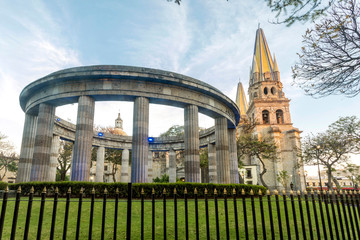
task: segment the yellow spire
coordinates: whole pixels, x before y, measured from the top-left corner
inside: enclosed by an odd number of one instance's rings
[[[246,98],[243,87],[241,82],[239,81],[237,88],[236,99],[236,103],[238,107],[240,110],[240,116],[246,116],[246,111],[247,113],[248,106]]]
[[[256,34],[254,50],[254,55],[252,67],[252,73],[258,72],[260,73],[260,77],[259,81],[261,81],[265,80],[263,75],[266,73],[270,73],[266,75],[271,78],[271,73],[275,72],[274,71],[274,65],[266,39],[263,30],[260,28],[258,28]]]
[[[275,55],[275,53],[273,58],[274,60],[274,67],[273,71],[275,72],[279,72],[279,71],[276,59]]]

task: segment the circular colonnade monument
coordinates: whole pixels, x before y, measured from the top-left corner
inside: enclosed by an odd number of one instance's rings
[[[31,83],[23,89],[20,95],[20,104],[25,114],[25,119],[17,180],[17,182],[36,181],[55,181],[56,162],[50,160],[58,148],[56,140],[60,138],[74,142],[71,172],[71,181],[89,181],[91,160],[91,150],[93,146],[99,146],[98,157],[104,152],[104,148],[114,146],[123,149],[125,158],[129,156],[129,148],[132,152],[131,182],[148,182],[149,151],[161,149],[169,152],[170,159],[175,158],[174,149],[183,148],[185,153],[185,182],[200,182],[200,168],[199,151],[200,143],[209,145],[209,169],[210,181],[216,183],[238,183],[238,169],[236,149],[236,127],[240,118],[239,110],[235,103],[214,87],[201,81],[177,73],[147,68],[110,65],[100,65],[71,68],[55,72]],[[93,129],[95,101],[134,101],[133,120],[133,137],[103,137],[97,136]],[[168,139],[156,138],[153,143],[148,143],[149,121],[149,103],[168,105],[184,108],[184,137]],[[56,107],[73,103],[78,103],[77,121],[75,127],[61,131],[57,129],[70,124],[61,124],[55,114]],[[215,131],[207,131],[204,137],[199,136],[198,116],[199,112],[215,119]],[[169,179],[175,179],[173,175]]]

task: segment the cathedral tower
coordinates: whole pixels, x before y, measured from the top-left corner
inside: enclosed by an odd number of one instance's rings
[[[304,188],[303,176],[304,171],[297,154],[300,147],[300,131],[296,128],[294,128],[291,119],[289,108],[289,99],[285,97],[283,90],[283,86],[280,80],[280,73],[275,56],[272,57],[263,30],[259,27],[256,32],[253,60],[250,70],[248,94],[249,94],[249,106],[237,102],[238,106],[241,112],[246,109],[246,115],[250,122],[255,122],[255,127],[252,134],[262,140],[267,140],[275,143],[278,151],[276,161],[266,161],[265,164],[267,171],[264,175],[264,179],[267,185],[272,189],[278,189],[284,187],[277,181],[277,175],[282,171],[286,171],[289,177],[288,182],[289,187],[291,182],[297,190]],[[247,165],[257,165],[259,173],[262,167],[258,160],[254,158],[244,164]],[[238,86],[238,94],[240,93],[239,99],[245,98],[241,83]],[[258,181],[259,185],[262,182]]]

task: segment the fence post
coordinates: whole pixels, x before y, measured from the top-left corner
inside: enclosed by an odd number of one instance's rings
[[[241,192],[242,196],[243,208],[244,219],[245,235],[246,240],[250,239],[249,238],[248,226],[247,219],[247,215],[246,202],[246,198],[244,189],[243,188]]]
[[[340,205],[340,201],[338,197],[338,193],[335,189],[335,197],[337,209],[339,221],[339,224],[341,229],[342,239],[346,239],[345,234],[345,229],[344,229],[342,217]]]
[[[255,210],[254,195],[253,189],[251,189],[250,193],[251,201],[252,213],[253,219],[253,223],[254,239],[256,240],[258,239],[257,232],[256,214]]]
[[[336,212],[335,213],[334,203],[333,192],[330,190],[328,193],[330,205],[331,205],[332,214],[334,221],[335,231],[336,235],[336,239],[340,239],[339,231],[337,223]]]
[[[80,189],[78,207],[77,223],[76,230],[76,238],[74,238],[78,240],[79,238],[80,229],[81,217],[82,202],[83,194],[83,188],[81,187]]]
[[[299,208],[300,212],[301,224],[302,228],[303,238],[305,240],[307,239],[306,235],[305,222],[303,209],[302,204],[301,193],[298,189],[297,193]]]
[[[349,192],[347,191],[345,191],[345,196],[348,212],[351,226],[353,238],[356,239],[355,229],[352,215],[351,210],[350,203],[348,198]]]
[[[113,238],[114,240],[117,239],[117,231],[118,215],[118,210],[119,194],[119,190],[120,189],[116,188],[115,195],[115,203],[114,220],[114,229]]]
[[[163,192],[163,228],[164,226],[163,235],[163,239],[166,240],[167,238],[166,223],[166,190],[164,187]]]
[[[204,192],[205,198],[205,206],[206,222],[206,227],[207,239],[209,240],[210,238],[209,222],[209,218],[208,203],[208,192],[206,187]]]
[[[287,232],[288,239],[291,239],[291,234],[290,230],[289,217],[287,203],[286,196],[286,192],[284,189],[282,193],[283,195],[283,201],[284,205],[285,217]]]
[[[175,240],[179,239],[178,238],[178,231],[177,216],[177,192],[175,187],[174,190],[174,220]]]
[[[281,217],[280,207],[279,198],[279,193],[276,189],[274,192],[275,196],[276,206],[277,211],[278,223],[280,238],[280,239],[284,239],[283,238],[282,224]]]
[[[216,225],[216,229],[217,239],[220,239],[219,221],[218,207],[217,196],[217,191],[215,187],[214,192],[214,199],[215,209]]]
[[[66,199],[65,216],[64,221],[63,236],[63,240],[66,240],[67,230],[68,221],[69,209],[70,199],[71,191],[71,187],[69,187],[69,188],[66,195]]]
[[[360,235],[359,224],[356,208],[354,199],[355,197],[355,191],[351,191],[351,195],[350,196],[353,212],[354,217],[355,221],[355,224],[357,232],[358,237],[360,240]]]
[[[195,217],[196,233],[196,239],[199,240],[199,225],[198,210],[198,192],[196,188],[194,189],[195,201]]]
[[[1,212],[0,221],[0,239],[2,238],[3,228],[5,216],[7,204],[8,196],[8,190],[9,192],[8,186],[6,186],[3,196],[3,200]]]
[[[142,187],[141,192],[141,239],[143,240],[144,238],[144,190]],[[114,239],[116,239],[115,237]]]
[[[58,196],[58,187],[55,188],[54,198],[53,209],[52,218],[51,227],[50,236],[50,240],[53,240],[54,238],[55,229],[56,219],[57,210]]]
[[[126,239],[129,240],[131,239],[131,217],[132,199],[132,184],[130,181],[128,184],[128,191],[127,208],[127,228]]]
[[[311,221],[311,217],[309,203],[308,194],[306,190],[304,192],[305,203],[306,205],[306,209],[308,220],[308,224],[310,235],[310,239],[312,240],[314,239],[312,225]],[[305,235],[307,234],[305,233],[304,233]]]
[[[239,238],[239,232],[238,217],[237,204],[236,195],[236,191],[234,187],[233,189],[233,197],[234,211],[235,227],[236,235],[236,239],[238,240]]]
[[[349,240],[350,239],[351,239],[349,224],[347,216],[345,203],[343,193],[340,189],[339,194],[340,192],[340,199],[342,206],[343,213],[345,224],[347,235]]]
[[[152,240],[155,240],[155,191],[153,187],[152,190]]]
[[[106,214],[106,209],[107,193],[107,188],[105,188],[104,191],[103,200],[103,204],[102,219],[101,236],[101,240],[104,240],[105,238],[104,233],[105,235],[105,230]]]
[[[316,228],[317,238],[320,239],[321,239],[320,230],[318,219],[317,211],[316,206],[314,193],[313,189],[311,192],[312,202],[314,215]]]
[[[185,187],[184,191],[184,195],[185,211],[185,230],[186,240],[190,239],[189,238],[188,227],[188,209],[187,194],[187,188]]]
[[[16,229],[17,222],[18,216],[19,207],[21,194],[21,186],[19,186],[18,191],[17,189],[15,204],[13,216],[13,220],[12,224],[11,235],[10,239],[13,240],[15,239]]]
[[[330,238],[333,239],[333,230],[331,220],[329,208],[328,203],[328,195],[326,191],[324,189],[323,194],[324,196],[323,197],[325,205],[325,209],[326,211],[328,224],[327,228],[329,229],[330,234]],[[335,220],[336,222],[336,219]]]
[[[269,217],[271,233],[271,238],[274,240],[275,238],[275,234],[273,218],[272,209],[271,198],[271,194],[270,190],[267,190],[267,197],[269,213]]]
[[[262,192],[260,188],[258,194],[259,198],[260,208],[261,218],[262,226],[263,240],[266,240],[266,231],[265,222],[264,209],[263,205]]]
[[[92,235],[93,219],[94,209],[95,193],[95,188],[93,187],[91,191],[91,205],[90,212],[89,227],[89,231],[88,240],[91,240],[92,239]]]
[[[34,189],[35,188],[31,187],[28,201],[27,213],[26,218],[24,234],[24,238],[22,239],[27,240],[28,238],[29,227],[31,216],[32,205],[33,199]],[[1,239],[1,235],[0,237]]]
[[[41,235],[42,229],[43,218],[45,203],[46,192],[46,188],[45,186],[41,194],[41,199],[40,212],[39,217],[38,224],[37,239],[41,239]]]
[[[293,217],[295,232],[296,239],[299,239],[299,233],[297,224],[297,220],[295,207],[294,198],[294,193],[292,189],[290,192],[291,205],[292,207]]]
[[[229,230],[229,224],[228,213],[227,198],[227,191],[225,187],[224,190],[224,205],[225,215],[225,219],[226,233],[227,239],[230,239]]]

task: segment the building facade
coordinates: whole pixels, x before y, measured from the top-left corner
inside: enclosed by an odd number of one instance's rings
[[[255,125],[251,133],[260,140],[264,140],[275,143],[277,147],[277,157],[276,161],[264,159],[265,166],[267,170],[263,177],[266,184],[272,189],[280,189],[283,187],[277,179],[279,172],[286,171],[289,178],[289,184],[292,183],[296,189],[304,189],[304,179],[303,181],[304,170],[298,158],[298,152],[300,148],[300,131],[292,125],[289,104],[290,100],[284,96],[282,81],[280,79],[280,73],[275,56],[271,55],[263,30],[259,27],[256,33],[254,52],[252,64],[250,70],[248,94],[249,98],[249,105],[247,102],[241,82],[238,85],[237,97],[236,101],[243,119],[246,119]],[[242,160],[245,166],[257,165],[258,184],[262,184],[259,180],[259,172],[261,172],[263,167],[259,160],[255,158],[246,157]],[[239,123],[244,125],[244,120]]]

